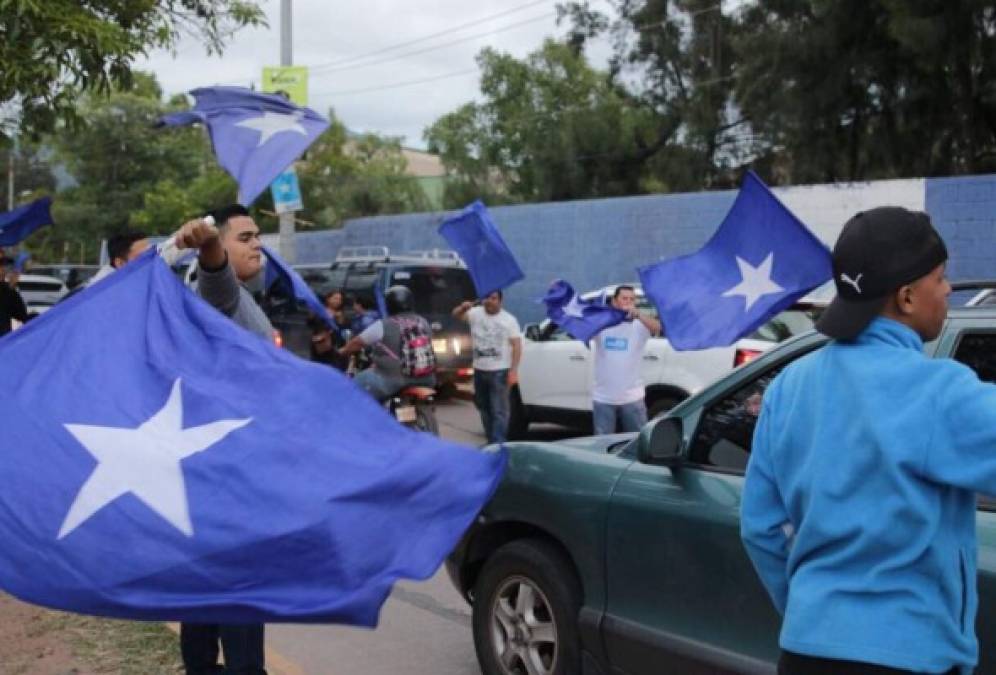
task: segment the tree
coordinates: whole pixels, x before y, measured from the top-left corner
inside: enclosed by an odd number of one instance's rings
[[[642,167],[655,150],[654,111],[641,105],[605,75],[591,68],[573,45],[548,40],[541,48],[523,60],[485,48],[477,58],[482,70],[481,87],[484,103],[469,103],[435,122],[424,134],[430,150],[439,153],[453,178],[455,189],[447,189],[447,202],[451,207],[456,190],[464,204],[475,190],[478,195],[529,201],[618,195],[641,191]]]
[[[745,10],[738,40],[742,61],[737,84],[737,102],[759,135],[759,148],[780,171],[784,180],[803,182],[982,173],[996,170],[996,7],[986,0],[858,0],[791,2],[762,0]]]
[[[220,53],[226,40],[235,29],[264,23],[264,15],[257,1],[245,0],[0,0],[0,105],[6,106],[10,118],[19,118],[22,130],[34,134],[54,129],[58,120],[78,122],[75,110],[79,96],[84,93],[108,95],[113,89],[129,89],[133,78],[132,63],[135,57],[153,48],[173,48],[183,33],[193,34],[205,44],[208,53]],[[14,132],[9,125],[3,132],[9,136]]]
[[[308,151],[306,158],[298,168],[304,206],[302,217],[325,226],[340,226],[345,219],[362,216],[428,210],[427,198],[418,183],[410,176],[406,175],[407,164],[398,139],[381,137],[374,134],[352,136],[330,110],[330,126]]]

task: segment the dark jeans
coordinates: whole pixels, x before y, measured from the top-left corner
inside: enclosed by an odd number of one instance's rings
[[[475,404],[480,413],[486,437],[489,443],[504,443],[507,439],[507,432],[509,421],[509,405],[508,370],[484,371],[474,369],[474,396]]]
[[[181,652],[186,675],[266,675],[264,645],[264,624],[238,625],[227,625],[182,623],[180,635]],[[218,665],[219,640],[224,653],[225,667]]]
[[[812,657],[797,654],[782,650],[778,666],[778,675],[915,675],[913,671],[898,669],[872,664],[850,661]],[[952,668],[943,675],[955,675],[959,672],[957,668]]]

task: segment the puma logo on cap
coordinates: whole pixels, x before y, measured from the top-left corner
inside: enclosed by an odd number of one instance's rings
[[[864,273],[860,273],[854,278],[849,277],[846,273],[840,273],[840,281],[847,283],[853,287],[858,294],[862,293],[859,283]]]

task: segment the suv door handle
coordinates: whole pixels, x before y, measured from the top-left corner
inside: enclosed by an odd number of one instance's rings
[[[585,361],[585,357],[582,355],[575,354],[569,356],[569,359],[573,361]]]
[[[660,360],[658,356],[656,355],[651,354],[647,354],[643,356],[643,359],[649,361],[658,361]]]

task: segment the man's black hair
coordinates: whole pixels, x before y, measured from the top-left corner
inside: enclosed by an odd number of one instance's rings
[[[614,291],[613,295],[613,299],[618,299],[620,293],[627,290],[635,293],[635,288],[630,285],[618,285]]]
[[[107,242],[107,247],[108,259],[113,267],[116,259],[127,259],[129,251],[134,243],[147,238],[146,234],[142,232],[128,231],[130,232],[120,232],[110,237]]]
[[[236,203],[217,209],[211,211],[207,214],[214,218],[215,224],[219,229],[225,227],[231,218],[243,216],[244,217],[250,216],[249,211],[242,205]]]

